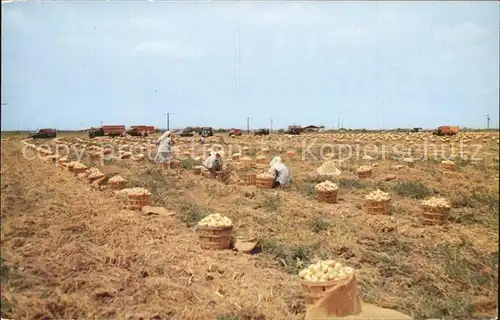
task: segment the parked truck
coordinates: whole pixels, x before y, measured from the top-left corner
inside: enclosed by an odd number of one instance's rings
[[[298,135],[302,133],[303,129],[299,127],[295,127],[291,126],[285,131],[285,134],[296,135]]]
[[[232,128],[234,129],[230,129],[229,132],[229,136],[241,136],[242,134],[241,130],[239,129]]]
[[[154,133],[156,131],[155,130],[154,126],[151,126],[137,125],[135,126],[131,126],[131,128],[130,129],[126,131],[126,133],[132,136],[142,136],[146,137],[150,134]]]
[[[126,129],[125,125],[104,125],[98,128],[91,128],[88,133],[90,139],[91,138],[92,138],[100,136],[104,136],[115,137],[123,135],[126,131]]]
[[[31,138],[36,139],[43,139],[54,138],[57,136],[57,132],[56,129],[44,128],[46,129],[41,129],[34,133],[32,133],[28,136]]]
[[[213,128],[211,127],[202,127],[199,133],[201,136],[205,137],[209,137],[214,135]]]
[[[459,130],[459,127],[457,126],[440,126],[437,130],[433,132],[433,135],[442,136],[452,136],[458,134]]]

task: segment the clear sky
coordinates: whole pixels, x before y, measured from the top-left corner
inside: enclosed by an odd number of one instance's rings
[[[274,128],[297,124],[323,124],[328,128],[336,128],[339,116],[344,127],[353,128],[435,127],[441,125],[455,125],[470,127],[486,127],[486,113],[491,115],[491,127],[498,127],[499,99],[499,4],[495,2],[293,2],[165,2],[123,1],[8,3],[2,5],[2,104],[2,130],[53,127],[65,129],[104,124],[143,124],[165,128],[165,112],[171,112],[170,127],[175,128],[191,125],[246,128],[246,116],[251,117],[250,128],[268,127],[272,116]]]

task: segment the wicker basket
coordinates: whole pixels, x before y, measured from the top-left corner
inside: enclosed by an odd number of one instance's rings
[[[345,285],[346,290],[342,292],[344,305],[335,306],[329,306],[329,309],[333,309],[331,313],[334,314],[341,315],[350,309],[357,307],[356,304],[359,302],[357,294],[357,282],[354,276],[346,276],[346,277],[326,282],[310,282],[301,280],[300,285],[303,291],[306,306],[309,307],[315,304],[325,296],[327,291],[330,290],[339,285]],[[345,305],[346,299],[349,305]]]
[[[254,173],[248,173],[243,175],[242,174],[242,178],[245,184],[248,185],[255,185],[256,183],[256,174]]]
[[[390,200],[377,201],[371,200],[365,200],[365,209],[368,214],[379,215],[386,215],[388,212],[390,201]]]
[[[162,162],[164,163],[160,163],[160,166],[165,169],[170,169],[171,167],[171,162]]]
[[[414,167],[415,163],[416,162],[403,161],[403,165],[404,164],[409,167],[411,168]]]
[[[331,203],[335,203],[337,202],[338,190],[334,190],[330,191],[316,191],[317,199],[320,202]]]
[[[196,175],[200,175],[202,171],[202,167],[200,166],[195,166],[197,167],[193,167],[193,173]]]
[[[423,215],[422,213],[423,219],[424,226],[425,225],[443,225],[447,223],[451,208],[437,207],[433,207],[425,205],[422,205]]]
[[[87,177],[87,180],[91,183],[104,177],[105,176],[104,174],[102,175],[97,177],[93,177],[91,178],[92,177]]]
[[[130,193],[127,197],[127,202],[125,207],[126,209],[139,211],[145,206],[150,205],[150,196],[148,195],[130,195]]]
[[[217,172],[217,178],[222,181],[227,181],[230,176],[231,176],[232,172],[231,170],[220,170],[222,171]]]
[[[177,160],[176,161],[175,159],[170,162],[170,168],[173,169],[178,169],[182,168],[182,164],[181,161]]]
[[[440,166],[442,170],[451,171],[456,171],[456,165],[454,164],[445,163],[441,163]]]
[[[229,248],[231,243],[233,227],[217,227],[197,226],[196,230],[197,230],[198,235],[201,248],[208,250],[209,249],[221,250]]]
[[[88,168],[76,168],[73,166],[72,166],[70,171],[74,172],[76,174],[74,175],[81,173],[85,173],[87,169]]]
[[[255,181],[255,185],[260,188],[270,189],[273,187],[274,183],[274,179],[266,179],[260,178],[256,176]]]
[[[127,181],[122,181],[113,183],[112,182],[108,182],[108,186],[113,190],[121,190],[125,188],[127,183]]]
[[[250,159],[251,160],[240,160],[243,166],[249,168],[253,168],[255,167],[255,163],[254,160]]]
[[[357,174],[358,178],[362,179],[364,178],[368,178],[372,176],[372,170],[368,170],[368,171],[357,172]]]
[[[258,164],[262,164],[266,165],[268,164],[268,160],[265,158],[258,158],[257,160],[256,158],[256,163]]]
[[[255,163],[255,168],[262,170],[262,169],[266,169],[270,166],[267,164],[257,163],[256,165]]]

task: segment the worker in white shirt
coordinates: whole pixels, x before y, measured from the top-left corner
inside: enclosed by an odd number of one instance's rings
[[[169,131],[164,132],[157,141],[158,148],[157,153],[155,159],[155,163],[159,164],[164,163],[168,163],[171,161],[172,155],[172,146],[173,142],[171,136],[171,132]]]
[[[202,165],[204,170],[204,171],[208,171],[212,173],[214,175],[216,175],[218,171],[222,170],[222,160],[220,154],[214,151],[212,151],[209,156],[204,161]]]
[[[281,186],[286,186],[290,184],[290,173],[288,169],[285,164],[282,163],[282,159],[278,156],[275,156],[270,163],[270,166],[269,173],[273,174],[275,178],[273,187],[275,188]]]

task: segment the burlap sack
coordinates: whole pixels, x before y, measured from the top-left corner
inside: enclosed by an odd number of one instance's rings
[[[325,296],[307,309],[306,313],[305,320],[309,320],[352,319],[361,320],[372,319],[411,320],[411,317],[402,313],[388,309],[380,308],[370,304],[363,303],[359,298],[357,291],[357,278],[353,275],[343,283],[336,286],[325,292]]]
[[[343,282],[333,287],[322,293],[323,297],[317,301],[314,305],[308,306],[306,314],[305,320],[333,319],[334,317],[343,316],[354,314],[359,314],[361,311],[361,304],[357,292],[357,281],[355,275],[353,274]]]

